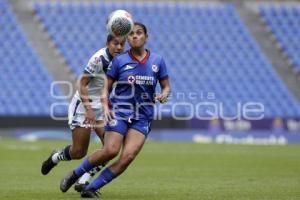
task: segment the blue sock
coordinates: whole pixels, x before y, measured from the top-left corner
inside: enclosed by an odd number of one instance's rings
[[[77,176],[81,176],[85,173],[90,171],[90,170],[94,168],[94,166],[90,164],[91,163],[87,160],[89,159],[85,159],[74,171],[74,172]]]
[[[112,181],[112,180],[117,176],[113,174],[109,168],[106,168],[92,183],[87,186],[86,190],[91,189],[92,189],[96,190],[101,188],[105,185]]]

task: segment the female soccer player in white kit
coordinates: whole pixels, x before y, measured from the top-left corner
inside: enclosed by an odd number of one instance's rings
[[[53,167],[54,167],[61,161],[66,161],[83,158],[87,154],[90,138],[91,131],[93,128],[103,143],[104,133],[104,122],[105,114],[109,109],[102,106],[101,99],[102,90],[106,81],[106,70],[115,55],[123,53],[126,39],[123,37],[118,37],[111,35],[107,35],[107,46],[96,52],[90,59],[84,70],[84,72],[79,81],[79,88],[76,92],[69,106],[68,118],[69,122],[68,123],[72,132],[72,144],[66,146],[60,150],[54,150],[48,158],[43,162],[41,170],[42,174],[45,175],[49,173]],[[98,172],[100,169],[95,168]]]

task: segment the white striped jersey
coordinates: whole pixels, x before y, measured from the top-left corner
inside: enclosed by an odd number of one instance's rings
[[[90,76],[90,80],[88,84],[88,97],[91,101],[94,108],[101,106],[100,97],[103,87],[107,69],[113,58],[110,54],[108,49],[109,48],[105,47],[96,52],[90,59],[87,65],[84,70],[84,74],[86,74]],[[75,96],[80,100],[80,96],[78,91],[76,91]]]

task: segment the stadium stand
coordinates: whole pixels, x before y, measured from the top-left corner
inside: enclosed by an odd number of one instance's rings
[[[300,108],[299,103],[289,91],[264,55],[238,15],[233,4],[219,4],[207,5],[191,3],[129,3],[125,2],[111,3],[63,3],[59,2],[53,3],[34,3],[34,10],[50,36],[65,59],[75,74],[79,75],[91,55],[105,43],[105,21],[109,13],[117,9],[125,9],[134,14],[135,19],[144,23],[148,26],[150,35],[148,48],[165,56],[171,78],[173,93],[168,106],[172,106],[175,102],[190,102],[194,109],[199,102],[223,102],[224,116],[235,116],[238,111],[237,103],[260,102],[265,106],[265,117],[295,117],[300,116]],[[175,112],[180,116],[186,116],[190,114],[190,106],[185,103],[185,106],[177,106]],[[209,115],[205,109],[196,109],[197,114],[203,116]],[[215,98],[207,98],[210,93],[214,94]],[[172,112],[165,112],[164,115],[170,116]],[[184,94],[179,97],[173,94]]]
[[[300,42],[299,44],[300,38],[300,7],[295,5],[271,4],[273,5],[263,5],[259,6],[259,11],[260,15],[267,26],[272,33],[275,38],[280,46],[294,66],[297,73],[300,73]]]
[[[50,112],[50,107],[52,103],[63,102],[62,100],[57,101],[50,96],[50,86],[53,81],[52,77],[47,72],[38,56],[27,39],[14,14],[11,7],[7,1],[0,1],[0,42],[1,46],[0,51],[0,83],[1,87],[0,98],[0,116],[13,116],[49,116]],[[66,114],[66,109],[61,106],[57,106],[54,112],[57,115],[61,116]],[[62,95],[60,88],[54,87],[54,95]]]

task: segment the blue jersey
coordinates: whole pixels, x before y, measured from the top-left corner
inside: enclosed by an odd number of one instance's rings
[[[160,55],[154,53],[147,50],[147,54],[145,58],[141,61],[139,61],[133,56],[129,50],[113,59],[111,66],[108,68],[107,75],[116,81],[117,83],[112,96],[111,101],[113,105],[113,108],[116,114],[124,118],[141,119],[152,120],[154,116],[155,90],[158,81],[163,79],[168,78],[167,70],[165,63],[163,59]]]

